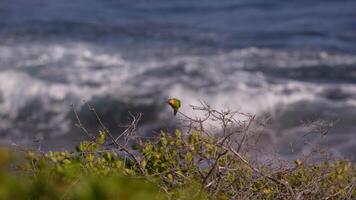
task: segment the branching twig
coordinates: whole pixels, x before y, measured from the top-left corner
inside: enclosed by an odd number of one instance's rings
[[[142,174],[144,174],[144,171],[141,166],[140,163],[139,159],[126,147],[122,145],[119,144],[111,133],[107,127],[103,124],[101,119],[93,107],[88,103],[87,104],[87,105],[90,111],[94,114],[100,125],[105,132],[110,138],[112,141],[117,147],[119,151],[122,151],[126,153],[132,158],[135,163],[135,164]]]
[[[91,135],[82,123],[74,106],[74,104],[70,105],[72,106],[73,111],[76,118],[77,122],[75,125],[79,128],[83,130],[82,131],[92,140],[95,140],[95,137]]]

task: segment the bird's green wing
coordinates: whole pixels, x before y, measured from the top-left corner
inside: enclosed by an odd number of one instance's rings
[[[176,101],[175,100],[176,104],[176,109],[179,109],[181,106],[181,101],[179,99],[175,99]]]

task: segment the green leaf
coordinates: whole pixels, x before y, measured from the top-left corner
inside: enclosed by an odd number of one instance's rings
[[[104,144],[106,140],[106,136],[105,132],[100,130],[99,132],[99,136],[97,138],[97,143],[100,144]]]
[[[190,153],[192,152],[188,152],[185,157],[185,159],[187,162],[191,162],[193,158],[192,154]]]

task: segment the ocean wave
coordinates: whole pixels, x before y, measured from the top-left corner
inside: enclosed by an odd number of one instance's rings
[[[85,110],[83,100],[91,102],[108,122],[114,131],[119,131],[117,124],[124,123],[128,111],[144,112],[146,126],[154,129],[173,122],[166,122],[170,113],[164,103],[167,97],[179,97],[183,103],[182,111],[190,115],[196,114],[188,106],[204,101],[216,108],[227,108],[262,115],[267,113],[276,119],[280,127],[273,125],[274,132],[292,132],[300,126],[299,121],[312,116],[317,113],[320,118],[340,117],[344,127],[350,128],[346,135],[351,135],[356,128],[351,123],[356,114],[348,111],[356,108],[356,86],[353,80],[356,61],[356,56],[328,51],[313,52],[293,50],[287,51],[254,47],[230,51],[218,51],[205,53],[189,52],[177,49],[168,51],[135,59],[122,49],[113,47],[109,48],[84,42],[40,43],[28,43],[4,44],[0,45],[0,114],[1,118],[0,133],[5,137],[22,137],[26,134],[28,138],[41,134],[47,137],[69,133],[74,128],[70,105],[74,103],[89,124],[94,124]],[[341,71],[346,68],[350,71],[346,74]],[[324,73],[318,75],[319,69]],[[334,79],[327,74],[338,77]],[[141,51],[137,54],[144,55]]]

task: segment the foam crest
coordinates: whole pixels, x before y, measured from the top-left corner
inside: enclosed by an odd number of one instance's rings
[[[0,126],[0,131],[3,135],[11,129],[13,135],[21,135],[28,132],[59,134],[67,133],[71,129],[72,123],[68,116],[70,109],[70,104],[74,103],[79,107],[83,104],[82,100],[101,99],[97,103],[110,106],[123,106],[127,104],[116,105],[112,102],[126,102],[133,108],[145,105],[162,110],[154,111],[160,120],[165,118],[161,115],[167,111],[160,107],[168,96],[182,99],[183,104],[182,111],[190,115],[194,115],[189,105],[198,105],[200,100],[216,108],[227,108],[255,114],[267,113],[278,118],[282,116],[295,120],[296,116],[287,115],[288,112],[296,112],[301,109],[302,102],[307,102],[305,113],[314,112],[318,109],[328,109],[336,113],[347,108],[356,108],[356,86],[352,81],[337,83],[330,81],[319,82],[307,81],[284,75],[291,73],[304,73],[304,71],[292,71],[301,68],[312,68],[316,66],[329,66],[329,70],[341,68],[347,65],[351,75],[352,70],[351,66],[356,64],[356,56],[326,52],[283,51],[270,49],[249,48],[222,52],[211,52],[207,54],[200,54],[176,50],[163,54],[151,55],[137,59],[128,59],[123,49],[109,49],[101,46],[81,42],[64,44],[50,43],[28,43],[12,45],[0,45],[0,115],[2,119]],[[293,132],[298,127],[284,127],[283,129]],[[161,122],[155,121],[147,125],[153,127]],[[354,130],[350,123],[346,123],[350,130]],[[327,112],[320,111],[324,116],[328,116]],[[329,105],[319,107],[314,105]],[[349,113],[351,118],[354,113]],[[280,71],[275,69],[284,69]]]

